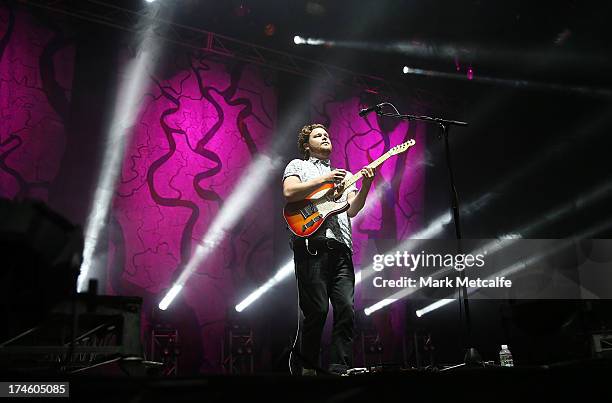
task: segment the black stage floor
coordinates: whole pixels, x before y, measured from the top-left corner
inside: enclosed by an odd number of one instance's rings
[[[277,374],[239,375],[231,376],[223,375],[182,378],[161,378],[146,376],[80,374],[59,378],[55,376],[45,375],[28,376],[4,371],[0,377],[2,381],[64,380],[70,383],[71,401],[95,402],[246,402],[251,401],[274,402],[382,402],[438,401],[527,402],[579,401],[584,402],[612,402],[612,360],[591,360],[538,367],[496,368],[461,368],[442,372],[427,370],[407,370],[372,373],[340,377],[323,376],[313,377],[295,377]]]

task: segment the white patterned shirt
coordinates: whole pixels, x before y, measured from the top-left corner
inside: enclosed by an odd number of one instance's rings
[[[298,176],[301,182],[305,182],[314,178],[327,174],[333,170],[329,160],[321,160],[310,156],[309,160],[293,159],[284,170],[283,181],[290,176]],[[324,233],[326,238],[332,238],[347,245],[352,252],[352,246],[351,223],[346,210],[345,212],[328,217],[322,227],[318,229],[317,234]],[[345,201],[349,193],[358,191],[357,186],[353,185],[347,190],[343,194],[339,201]],[[292,233],[292,240],[297,237]]]

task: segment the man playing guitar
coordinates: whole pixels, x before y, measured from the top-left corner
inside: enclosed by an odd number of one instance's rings
[[[283,195],[288,203],[299,202],[308,198],[325,184],[331,184],[329,192],[336,201],[347,201],[349,206],[346,210],[328,217],[313,234],[306,237],[292,234],[292,246],[294,257],[300,308],[304,316],[301,351],[304,360],[302,375],[316,375],[315,367],[319,367],[319,355],[322,332],[327,317],[330,300],[333,308],[333,327],[330,354],[330,372],[342,374],[352,365],[352,350],[354,317],[354,289],[355,277],[352,259],[352,242],[350,218],[355,217],[363,207],[375,175],[375,170],[367,166],[359,172],[363,177],[361,189],[357,189],[354,184],[345,189],[341,185],[350,173],[343,169],[331,169],[329,158],[333,148],[331,139],[324,125],[317,124],[303,126],[298,136],[298,148],[304,159],[293,159],[285,169],[283,179]]]

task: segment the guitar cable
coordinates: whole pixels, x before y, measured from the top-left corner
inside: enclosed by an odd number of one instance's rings
[[[308,238],[305,238],[305,246],[306,250],[310,255],[315,256],[318,254],[318,250],[315,250],[315,253],[312,253],[309,248],[308,243]]]
[[[299,286],[299,282],[298,277],[296,272],[296,282],[297,304],[297,328],[294,340],[291,349],[289,356],[289,362],[288,360],[289,370],[290,374],[293,375],[292,361],[293,353],[295,350],[300,333],[300,329],[301,315],[300,309]]]
[[[300,333],[301,313],[300,307],[299,286],[299,282],[296,262],[295,265],[296,291],[297,295],[297,328],[294,340],[291,349],[288,362],[290,375],[293,375],[292,360],[293,354],[295,350]],[[308,252],[308,238],[305,239],[306,245],[306,249]],[[308,265],[309,267],[309,262]]]

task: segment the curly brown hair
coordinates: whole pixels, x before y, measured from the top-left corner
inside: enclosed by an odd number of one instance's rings
[[[305,160],[310,157],[310,152],[304,147],[309,141],[309,137],[312,131],[317,128],[322,128],[327,131],[326,125],[315,123],[317,124],[312,124],[306,125],[301,129],[298,135],[298,150]]]

